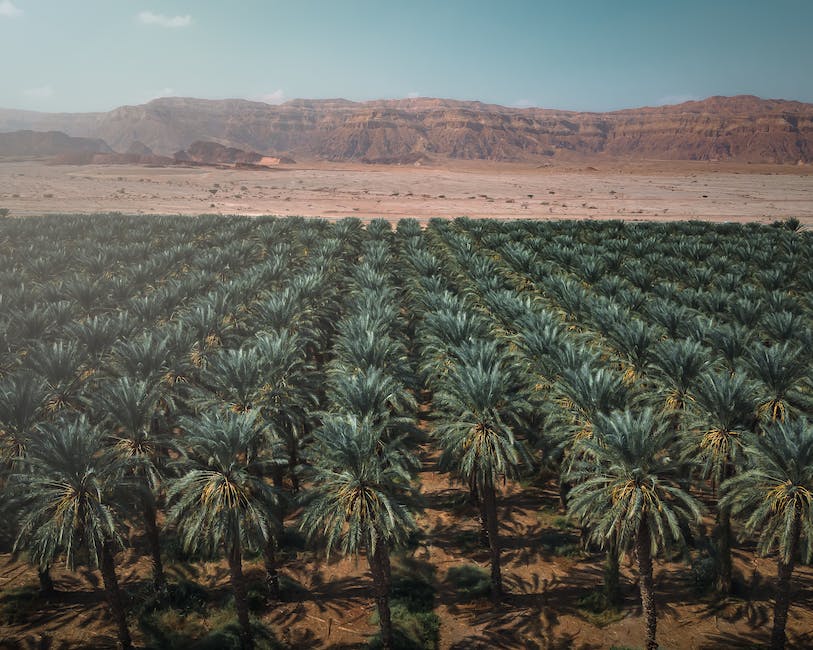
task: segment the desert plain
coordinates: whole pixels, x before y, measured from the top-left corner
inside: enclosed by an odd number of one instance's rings
[[[378,165],[314,161],[264,170],[185,166],[154,167],[133,165],[55,165],[33,160],[0,162],[0,205],[18,216],[57,213],[120,212],[130,214],[181,214],[296,215],[335,219],[346,217],[399,219],[411,216],[425,222],[434,217],[457,217],[517,219],[582,219],[757,221],[766,222],[795,216],[804,224],[813,224],[813,165],[768,165],[727,162],[685,162],[667,161],[566,163],[549,166],[481,161],[452,161],[422,165]]]

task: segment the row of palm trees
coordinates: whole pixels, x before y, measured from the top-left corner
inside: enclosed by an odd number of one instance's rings
[[[279,467],[292,463],[278,452],[292,436],[301,435],[316,399],[306,389],[315,384],[309,356],[319,358],[321,331],[306,339],[298,331],[266,327],[291,306],[274,293],[280,264],[258,264],[198,301],[202,306],[187,305],[178,316],[180,323],[168,321],[134,339],[122,341],[96,355],[64,355],[65,342],[53,343],[54,355],[70,368],[62,374],[71,381],[82,378],[72,399],[52,400],[53,394],[66,392],[32,370],[15,371],[2,380],[0,418],[4,426],[4,442],[19,441],[8,456],[9,511],[22,517],[16,547],[29,552],[47,583],[52,562],[63,553],[72,567],[77,551],[101,567],[122,647],[131,645],[110,554],[120,545],[123,524],[141,515],[153,563],[153,582],[158,594],[166,590],[157,522],[158,501],[165,496],[167,520],[189,551],[211,551],[220,546],[227,548],[242,638],[248,648],[252,641],[240,564],[241,544],[263,542],[259,548],[267,551],[279,534],[278,487],[266,486],[265,475],[279,480]],[[342,250],[342,243],[332,239],[311,257],[309,265],[285,286],[290,298],[317,321],[331,321],[336,288],[328,279]],[[241,350],[226,347],[256,331],[262,333]],[[40,480],[42,489],[32,489],[31,480]],[[303,324],[298,313],[287,314]]]
[[[401,222],[396,235],[381,221],[363,231],[356,220],[318,227],[280,220],[259,225],[293,244],[260,237],[252,247],[236,247],[225,268],[211,268],[223,283],[201,298],[160,301],[160,308],[140,308],[138,297],[129,299],[127,313],[139,315],[138,326],[108,328],[126,316],[84,299],[76,301],[83,324],[102,318],[83,340],[69,321],[49,333],[47,343],[34,336],[15,337],[5,354],[14,361],[0,380],[0,405],[10,510],[19,517],[18,548],[29,551],[47,584],[49,567],[61,559],[100,566],[122,646],[131,643],[112,559],[128,525],[144,526],[157,592],[167,590],[161,557],[160,510],[189,553],[224,556],[228,562],[243,647],[254,645],[242,567],[246,552],[263,556],[269,598],[278,592],[275,553],[291,502],[303,505],[300,524],[313,540],[346,554],[366,554],[373,576],[383,644],[393,643],[389,613],[390,553],[414,531],[415,393],[422,385],[430,388],[442,466],[462,480],[481,518],[483,540],[490,548],[493,598],[502,596],[498,498],[500,483],[543,461],[558,465],[565,503],[613,558],[636,548],[649,645],[656,644],[651,560],[669,543],[684,543],[683,532],[698,519],[697,492],[712,486],[721,497],[716,508],[721,541],[720,590],[730,589],[730,518],[741,519],[748,530],[774,530],[761,541],[761,551],[781,550],[773,645],[782,647],[792,564],[810,534],[808,437],[809,357],[790,341],[748,351],[749,371],[762,365],[777,381],[751,383],[741,368],[718,362],[699,339],[668,337],[639,318],[649,314],[645,302],[603,300],[547,278],[523,256],[529,224],[516,229],[485,223],[436,223],[424,234],[414,222]],[[565,227],[559,245],[580,247],[614,231],[620,241],[628,232],[614,225],[606,229]],[[804,323],[809,310],[798,273],[784,306]],[[659,241],[633,230],[626,251],[633,258]],[[763,442],[784,451],[766,466],[758,456]],[[700,228],[690,238],[701,254],[715,251]],[[750,524],[758,493],[772,506]],[[232,231],[255,237],[253,228],[238,220]],[[750,506],[734,498],[752,488]],[[413,323],[405,320],[402,305],[407,303]],[[665,313],[677,302],[664,299]]]
[[[606,304],[586,299],[574,319],[597,348],[617,355],[619,367],[626,368],[625,379],[633,378],[639,396],[647,400],[666,392],[665,406],[676,411],[671,415],[676,427],[688,407],[686,424],[704,433],[699,441],[689,437],[683,453],[700,461],[704,477],[712,479],[714,487],[735,469],[738,446],[736,437],[740,431],[756,427],[755,418],[765,423],[789,414],[810,413],[810,350],[788,342],[767,346],[757,342],[749,349],[741,339],[729,339],[743,344],[737,349],[745,358],[743,363],[731,355],[720,354],[719,372],[711,372],[714,354],[693,337],[659,340],[653,335],[641,337],[647,326],[628,310],[623,311],[610,302],[616,313],[609,312]],[[527,317],[532,326],[520,334],[543,365],[542,374],[549,378],[562,370],[566,400],[587,416],[603,403],[604,411],[623,406],[629,392],[621,378],[603,371],[596,373],[588,368],[579,369],[567,357],[579,358],[565,353],[570,336],[560,337],[552,356],[545,353],[555,329],[549,328],[549,321],[558,321],[549,310],[544,313],[544,327],[540,329],[539,318]],[[718,557],[720,561],[718,587],[725,595],[731,591],[731,530],[726,509],[718,509]],[[501,316],[503,325],[508,327],[524,309],[507,290],[501,301],[490,300],[490,305]],[[579,350],[582,363],[589,346],[581,346]],[[484,295],[487,301],[493,291],[487,288]],[[754,378],[753,382],[745,381],[748,374]]]
[[[626,380],[634,379],[637,388],[641,389],[644,365],[631,363],[633,372],[617,376],[594,362],[597,355],[581,345],[571,355],[563,328],[549,312],[533,313],[532,303],[520,301],[513,291],[501,296],[499,275],[489,262],[476,259],[476,252],[463,240],[450,238],[439,247],[453,250],[465,261],[458,265],[458,277],[472,275],[470,295],[482,297],[478,305],[485,312],[493,311],[497,316],[497,335],[506,328],[519,335],[518,347],[533,357],[528,359],[555,394],[561,392],[568,408],[558,409],[560,417],[569,409],[575,417],[555,418],[548,425],[570,425],[564,430],[571,439],[570,463],[580,457],[580,443],[595,437],[596,421],[610,416],[613,409],[624,408],[630,397],[657,397],[660,385],[646,385],[647,394],[635,396]],[[687,399],[700,404],[694,422],[686,421],[686,428],[699,435],[699,439],[686,435],[681,441],[685,460],[698,461],[700,475],[715,478],[718,486],[721,478],[729,478],[735,469],[729,455],[739,450],[742,457],[744,443],[738,436],[750,427],[756,429],[754,404],[740,376],[701,373],[706,363],[700,363],[698,342],[688,341],[663,342],[674,355],[659,356],[651,362],[656,370],[669,370],[677,364],[681,371],[667,392],[666,406],[670,411],[668,436],[673,439]],[[810,369],[809,358],[796,348],[790,355],[786,344],[757,350],[754,357],[787,360],[795,359],[797,363],[773,363],[774,375],[783,381],[799,383],[800,392],[809,392]],[[721,542],[721,585],[723,592],[731,589],[729,503],[723,499],[718,510]],[[767,421],[783,419],[792,410],[784,399],[787,393],[772,390],[776,385],[765,382],[761,387],[764,397],[757,413],[769,416]],[[775,637],[784,639],[784,619],[777,604]],[[809,402],[797,401],[793,409],[794,415],[809,414]],[[604,544],[612,549],[619,547],[610,535]],[[674,444],[660,446],[658,454],[674,448]],[[693,382],[700,385],[690,394],[687,389]],[[564,471],[563,476],[572,477],[571,471]],[[562,399],[547,402],[561,405]]]
[[[328,368],[327,411],[309,447],[309,488],[303,499],[302,527],[311,539],[321,541],[328,555],[334,550],[345,556],[366,555],[372,577],[379,622],[382,648],[393,648],[394,633],[389,601],[392,584],[391,553],[405,544],[416,528],[413,480],[419,463],[409,441],[414,440],[416,401],[408,388],[414,384],[407,355],[400,301],[391,274],[393,258],[390,249],[391,234],[387,224],[380,222],[368,229],[369,239],[363,243],[360,262],[353,271],[333,348],[335,355]]]
[[[479,313],[469,308],[446,277],[443,267],[428,250],[424,238],[406,233],[404,263],[411,268],[409,291],[415,313],[420,317],[416,330],[423,381],[432,393],[432,404],[435,415],[434,441],[441,451],[440,467],[451,472],[468,488],[471,501],[478,509],[481,527],[481,540],[489,546],[490,554],[492,599],[497,603],[503,596],[497,498],[501,478],[517,478],[523,466],[531,465],[530,455],[524,443],[514,432],[531,409],[524,374],[505,346],[491,336],[485,320]]]

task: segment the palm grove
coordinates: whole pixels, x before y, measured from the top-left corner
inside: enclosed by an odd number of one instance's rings
[[[714,561],[713,587],[722,598],[738,588],[731,549],[741,542],[776,560],[772,648],[784,647],[795,565],[809,560],[813,541],[813,429],[810,425],[813,273],[811,236],[791,229],[732,225],[433,221],[425,231],[409,219],[398,224],[290,219],[144,218],[112,216],[3,220],[0,240],[7,263],[0,272],[0,408],[3,515],[11,524],[3,544],[37,568],[43,598],[54,591],[54,568],[98,567],[120,647],[131,648],[131,598],[117,571],[116,555],[139,533],[138,547],[149,558],[154,606],[172,601],[175,586],[164,566],[170,544],[190,562],[219,558],[227,565],[239,646],[251,649],[264,630],[251,616],[245,563],[261,564],[268,607],[280,598],[287,529],[299,529],[327,563],[335,554],[363,559],[369,568],[380,633],[373,642],[389,649],[411,641],[391,614],[392,560],[421,544],[419,470],[430,456],[459,484],[487,555],[491,599],[504,602],[500,504],[508,482],[533,481],[555,483],[561,507],[581,528],[583,549],[604,556],[603,607],[623,607],[621,560],[632,560],[648,649],[657,647],[657,564],[704,552]]]

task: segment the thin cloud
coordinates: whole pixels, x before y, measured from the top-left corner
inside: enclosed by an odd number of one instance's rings
[[[412,91],[412,92],[407,93],[406,97],[410,99],[415,99],[420,97],[421,95],[420,93],[416,91]]]
[[[0,16],[5,17],[16,17],[22,15],[23,11],[18,7],[10,0],[0,0]]]
[[[52,97],[54,93],[53,89],[51,85],[45,85],[43,86],[35,87],[24,89],[22,92],[23,95],[30,98],[45,99]]]
[[[144,103],[146,103],[160,98],[176,96],[177,94],[175,89],[171,87],[165,87],[159,90],[150,92],[150,94],[144,99]]]
[[[277,105],[284,103],[286,101],[286,97],[285,93],[282,89],[278,89],[270,93],[263,94],[255,98],[258,101],[263,102],[268,104]]]
[[[513,107],[520,108],[527,108],[532,107],[536,104],[532,100],[526,99],[519,99],[513,103]]]
[[[138,14],[138,21],[146,25],[154,25],[166,28],[184,28],[189,26],[192,21],[191,15],[183,15],[169,16],[149,11],[143,11]]]

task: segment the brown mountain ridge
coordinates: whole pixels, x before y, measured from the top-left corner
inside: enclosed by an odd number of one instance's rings
[[[60,130],[71,136],[100,139],[118,152],[144,148],[161,155],[170,155],[202,140],[245,151],[284,152],[286,156],[329,160],[411,164],[441,158],[526,162],[594,158],[629,160],[713,160],[764,163],[813,163],[813,104],[746,96],[716,97],[669,106],[641,108],[602,113],[575,112],[535,108],[512,108],[475,102],[426,98],[356,102],[344,100],[293,100],[277,106],[239,99],[217,100],[161,98],[139,106],[123,106],[106,113],[54,114],[0,109],[0,131],[33,130]]]

